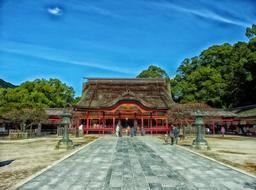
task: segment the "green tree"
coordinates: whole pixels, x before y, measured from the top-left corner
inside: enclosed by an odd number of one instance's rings
[[[0,114],[6,113],[6,112],[17,109],[18,110],[26,108],[32,109],[33,108],[42,108],[65,107],[67,103],[73,103],[74,99],[74,92],[73,88],[68,86],[57,79],[51,79],[47,80],[43,79],[37,79],[33,81],[28,81],[23,83],[19,86],[15,88],[5,88],[7,89],[0,88]]]
[[[256,37],[256,26],[254,23],[251,27],[247,27],[246,30],[246,34],[245,32],[246,35],[249,39],[255,37]]]
[[[194,57],[190,59],[186,58],[178,69],[176,77],[171,81],[172,90],[175,100],[182,103],[195,102],[199,102],[206,103],[210,105],[219,107],[223,105],[223,99],[227,86],[224,75],[225,71],[223,71],[223,65],[225,65],[232,50],[232,46],[228,44],[224,44],[219,46],[215,45],[202,52],[199,56]]]
[[[10,120],[11,122],[20,124],[20,128],[23,132],[24,131],[28,128],[30,128],[30,132],[31,130],[33,125],[39,124],[47,120],[48,117],[44,109],[36,108],[32,109],[24,109],[16,110],[18,109],[13,109],[3,114],[3,117]]]
[[[151,64],[148,68],[148,69],[142,71],[137,77],[138,78],[168,78],[169,80],[168,74],[167,76],[166,70],[165,72],[162,68],[152,65]]]
[[[177,71],[177,74],[171,82],[172,90],[175,100],[182,103],[191,102],[199,102],[206,103],[212,106],[219,107],[232,107],[256,103],[256,47],[256,38],[252,38],[255,36],[255,24],[251,28],[246,30],[246,35],[250,37],[249,42],[238,42],[233,45],[225,43],[221,45],[214,45],[201,52],[199,56],[196,56],[190,59],[186,58],[181,64]]]

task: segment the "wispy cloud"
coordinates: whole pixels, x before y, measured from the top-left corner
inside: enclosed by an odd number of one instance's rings
[[[198,9],[183,6],[174,4],[170,2],[164,1],[166,2],[156,3],[157,2],[152,3],[154,6],[162,9],[170,9],[185,13],[194,15],[200,17],[216,21],[221,22],[228,24],[231,24],[239,26],[246,27],[250,26],[250,23],[245,22],[226,17],[215,12],[209,9],[205,9],[201,7]]]
[[[61,15],[63,12],[62,8],[61,8],[57,6],[50,6],[52,7],[48,7],[47,10],[50,14],[57,16]]]
[[[70,8],[71,6],[73,10],[79,11],[85,13],[89,13],[89,14],[105,16],[110,17],[117,19],[125,19],[122,16],[114,12],[114,10],[110,10],[109,8],[104,8],[99,5],[93,5],[85,1],[80,1],[79,4],[75,4],[71,2],[67,2],[65,3],[69,5]]]
[[[86,61],[80,58],[74,58],[77,56],[75,55],[63,50],[59,50],[50,48],[28,44],[22,43],[16,43],[18,42],[10,43],[10,42],[5,44],[5,46],[0,47],[0,51],[13,54],[32,57],[44,60],[62,63],[64,64],[68,64],[81,66],[94,68],[96,69],[100,69],[113,72],[127,74],[136,74],[136,72],[131,70],[131,69],[124,67],[114,66],[110,64],[93,62],[89,61]]]

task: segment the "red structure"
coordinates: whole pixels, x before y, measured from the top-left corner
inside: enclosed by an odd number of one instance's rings
[[[118,79],[96,78],[88,78],[83,87],[83,94],[81,100],[74,108],[74,112],[75,114],[73,124],[74,122],[76,127],[82,124],[84,128],[84,132],[87,134],[91,132],[103,133],[114,133],[116,125],[120,121],[123,128],[130,126],[137,126],[138,130],[144,128],[144,131],[148,133],[166,133],[169,131],[167,111],[174,102],[171,97],[171,92],[169,86],[164,79]]]

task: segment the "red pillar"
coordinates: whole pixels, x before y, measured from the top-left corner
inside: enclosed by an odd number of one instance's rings
[[[168,119],[167,118],[165,119],[166,123],[166,135],[168,132]]]
[[[115,117],[113,117],[112,122],[113,122],[112,125],[112,134],[115,130]]]
[[[155,122],[156,120],[156,128],[158,128],[158,113],[156,111],[156,117]]]
[[[152,113],[150,113],[150,131],[152,135],[153,132],[152,129],[153,131],[152,126]]]
[[[106,126],[104,125],[106,125],[105,114],[106,113],[102,112],[102,122],[103,120],[102,124],[103,130],[103,134],[104,134]]]

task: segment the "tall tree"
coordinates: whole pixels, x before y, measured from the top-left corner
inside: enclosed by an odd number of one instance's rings
[[[152,65],[151,64],[148,68],[148,69],[142,71],[137,77],[138,78],[169,78],[166,72],[166,71],[159,67]]]
[[[200,53],[201,54],[190,59],[186,58],[178,68],[176,77],[172,80],[171,79],[172,90],[175,100],[182,103],[191,102],[200,102],[208,104],[215,107],[232,107],[256,103],[256,47],[256,40],[255,36],[256,32],[256,24],[251,27],[246,29],[246,35],[250,38],[249,42],[238,42],[233,45],[225,43],[221,45],[214,45]]]

